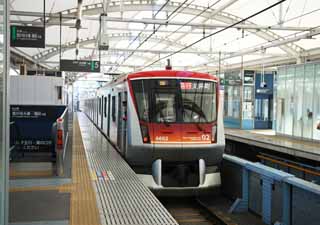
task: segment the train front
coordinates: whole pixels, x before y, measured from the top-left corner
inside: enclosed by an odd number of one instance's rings
[[[219,186],[220,182],[219,166],[221,162],[225,144],[222,113],[219,103],[219,94],[218,79],[212,75],[189,72],[169,71],[158,71],[154,72],[144,72],[127,77],[132,100],[128,108],[129,117],[128,126],[128,149],[126,153],[126,158],[146,185],[156,192],[170,191],[192,192]]]

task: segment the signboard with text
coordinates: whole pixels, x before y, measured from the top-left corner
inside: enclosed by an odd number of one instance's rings
[[[64,112],[66,106],[34,105],[10,105],[10,121],[14,122],[10,129],[10,142],[16,146],[16,150],[20,152],[53,152],[53,145],[52,126],[60,115]]]
[[[40,48],[45,48],[45,28],[43,27],[23,26],[19,26],[13,25],[10,28],[11,33],[10,34],[10,46],[13,47],[21,47]]]
[[[78,72],[84,72],[99,73],[100,71],[100,61],[96,61],[80,60],[60,60],[60,69],[61,71]]]

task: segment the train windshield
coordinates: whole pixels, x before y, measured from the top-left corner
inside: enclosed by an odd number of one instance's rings
[[[192,122],[205,123],[212,122],[216,120],[216,92],[215,83],[207,81],[199,80],[195,81],[185,80],[181,80],[180,85],[181,94],[182,98],[182,110],[183,122],[192,123]]]
[[[180,80],[176,79],[150,79],[148,80],[136,80],[132,81],[132,86],[134,91],[136,103],[138,111],[139,119],[147,122],[164,123],[208,123],[216,121],[217,112],[216,101],[216,83],[211,81],[183,79]]]

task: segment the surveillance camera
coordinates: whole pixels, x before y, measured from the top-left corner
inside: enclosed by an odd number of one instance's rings
[[[266,88],[267,87],[267,83],[265,82],[261,82],[260,87],[262,88]]]

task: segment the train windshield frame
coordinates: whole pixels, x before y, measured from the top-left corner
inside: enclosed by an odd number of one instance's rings
[[[155,79],[142,79],[132,80],[131,83],[133,89],[139,120],[146,122],[159,123],[214,123],[217,119],[217,83],[214,81],[198,79],[186,79],[180,78],[172,79],[164,78],[162,79],[159,78]]]

